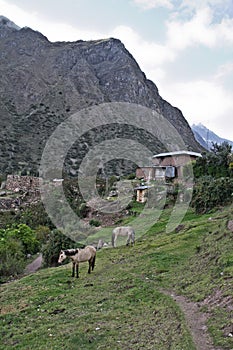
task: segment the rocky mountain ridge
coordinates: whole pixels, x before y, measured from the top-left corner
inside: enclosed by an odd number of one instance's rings
[[[0,173],[6,174],[11,173],[36,174],[43,150],[48,138],[60,123],[68,118],[73,113],[91,106],[107,102],[126,102],[135,103],[152,109],[162,114],[177,130],[183,139],[188,150],[200,151],[201,147],[196,141],[190,127],[179,109],[172,106],[160,96],[157,87],[152,81],[148,80],[132,56],[118,39],[111,38],[93,41],[59,42],[51,43],[43,34],[26,27],[20,29],[4,17],[0,17],[0,121],[1,125],[0,132],[1,151],[0,160]],[[151,140],[150,145],[154,153],[164,151],[164,147],[160,142]],[[65,167],[68,173],[77,175],[77,166],[73,168],[68,155]],[[83,146],[77,147],[75,156],[78,164],[84,155]],[[146,138],[142,131],[136,131],[138,139]],[[95,136],[89,138],[88,148],[94,143]],[[135,129],[128,132],[135,135]],[[122,132],[124,128],[120,128],[117,132]]]
[[[227,139],[219,137],[218,135],[203,125],[204,124],[198,123],[200,124],[193,124],[192,126],[192,130],[196,139],[205,149],[210,150],[212,146],[213,143],[221,144],[224,142],[226,142],[233,146],[233,141],[231,141]]]

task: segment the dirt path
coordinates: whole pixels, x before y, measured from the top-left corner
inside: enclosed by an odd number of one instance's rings
[[[33,273],[39,269],[41,267],[42,263],[42,254],[39,254],[39,255],[33,262],[26,266],[26,267],[24,271],[25,274],[28,274]]]
[[[223,349],[214,347],[213,343],[211,339],[206,325],[207,319],[207,314],[200,312],[199,308],[197,304],[193,302],[187,301],[184,296],[179,296],[171,292],[163,291],[163,293],[172,297],[175,302],[179,305],[184,314],[186,322],[190,330],[190,332],[193,338],[193,341],[195,345],[197,350],[221,350]]]

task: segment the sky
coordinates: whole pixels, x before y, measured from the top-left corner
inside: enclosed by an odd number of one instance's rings
[[[133,56],[146,76],[156,84],[162,97],[174,106],[179,108],[190,125],[201,123],[222,137],[233,140],[233,0],[39,0],[0,0],[0,14],[8,18],[20,27],[29,27],[42,33],[51,41],[63,41],[92,40],[112,37],[120,39],[128,50]]]

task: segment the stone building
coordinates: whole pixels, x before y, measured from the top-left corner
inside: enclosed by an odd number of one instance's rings
[[[161,153],[153,156],[151,165],[139,168],[136,171],[136,178],[144,178],[146,181],[151,180],[164,180],[169,179],[173,180],[178,179],[183,177],[183,170],[185,165],[190,163],[195,160],[199,157],[202,157],[200,153],[193,152],[189,151],[174,151],[176,152]]]

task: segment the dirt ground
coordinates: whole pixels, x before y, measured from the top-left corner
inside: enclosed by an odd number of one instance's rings
[[[197,350],[222,350],[220,347],[216,348],[213,343],[208,333],[207,324],[206,326],[207,319],[207,315],[200,311],[200,307],[197,303],[189,301],[183,296],[176,295],[175,293],[162,290],[163,293],[172,297],[175,302],[179,305],[184,314],[187,325],[188,326]]]

